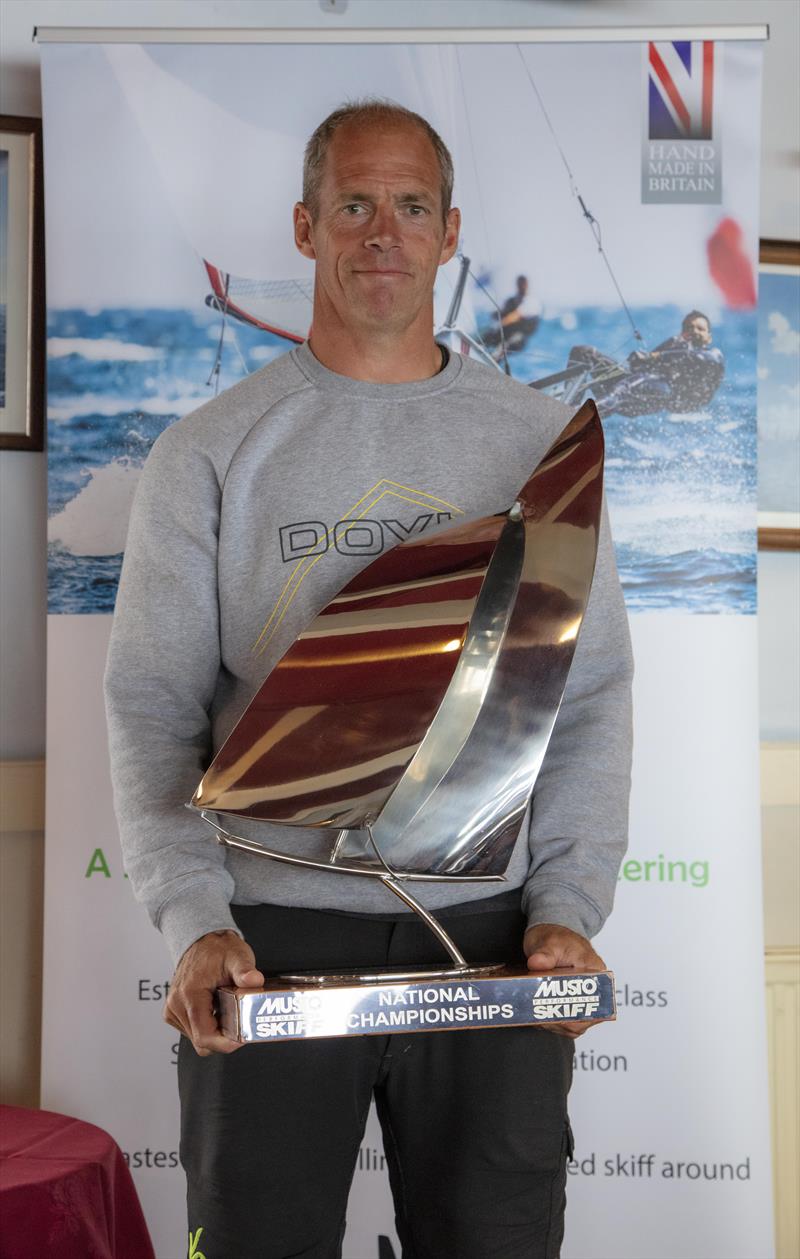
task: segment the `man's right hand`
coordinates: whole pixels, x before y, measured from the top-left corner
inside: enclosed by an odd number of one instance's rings
[[[193,943],[182,956],[175,970],[164,1010],[164,1020],[191,1041],[198,1055],[207,1056],[213,1052],[230,1053],[242,1046],[220,1033],[214,1011],[214,994],[217,987],[228,986],[260,988],[265,983],[264,976],[255,966],[255,956],[249,945],[233,931],[223,931],[206,934]]]
[[[645,364],[649,361],[657,356],[653,353],[637,349],[632,351],[628,356],[628,363],[631,368],[639,367]]]

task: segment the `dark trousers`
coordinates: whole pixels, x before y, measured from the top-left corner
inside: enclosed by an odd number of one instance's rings
[[[199,1058],[185,1039],[180,1046],[181,1158],[188,1180],[189,1227],[197,1253],[211,1259],[339,1259],[348,1195],[371,1101],[374,1096],[382,1129],[403,1259],[557,1259],[562,1237],[569,1130],[566,1103],[572,1074],[573,1042],[542,1029],[509,1027],[501,1030],[463,1030],[249,1045],[232,1054]],[[411,916],[400,922],[270,906],[234,907],[235,916],[263,971],[439,962],[438,947],[427,929]],[[516,910],[440,916],[470,962],[520,961],[524,921]]]

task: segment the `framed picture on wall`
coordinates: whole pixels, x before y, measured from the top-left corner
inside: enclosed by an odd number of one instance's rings
[[[760,246],[758,324],[758,542],[760,549],[783,550],[800,549],[800,243],[762,239]]]
[[[40,119],[0,115],[0,449],[42,450],[43,441],[45,333],[44,312],[43,201],[41,126]]]

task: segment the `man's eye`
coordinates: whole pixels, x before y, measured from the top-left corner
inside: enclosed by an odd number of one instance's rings
[[[428,212],[426,207],[418,205],[410,205],[408,208],[410,214],[415,217],[423,216],[427,214]]]
[[[359,203],[353,203],[345,205],[343,208],[346,216],[353,216],[363,211],[363,206]]]

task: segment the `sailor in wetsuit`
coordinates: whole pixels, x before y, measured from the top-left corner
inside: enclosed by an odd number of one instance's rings
[[[493,314],[493,318],[498,321],[498,326],[485,332],[483,338],[487,347],[497,347],[494,357],[499,360],[506,354],[521,351],[540,324],[541,304],[529,295],[529,282],[527,276],[519,275],[516,279],[516,292],[506,299],[499,311]]]
[[[636,350],[629,355],[626,365],[619,363],[590,346],[575,346],[570,352],[568,367],[583,364],[610,369],[599,373],[600,379],[592,380],[590,388],[602,414],[637,416],[663,410],[681,413],[696,411],[708,405],[722,381],[725,369],[724,356],[718,348],[712,346],[712,331],[708,316],[694,309],[683,318],[680,334],[663,342],[652,352]]]

